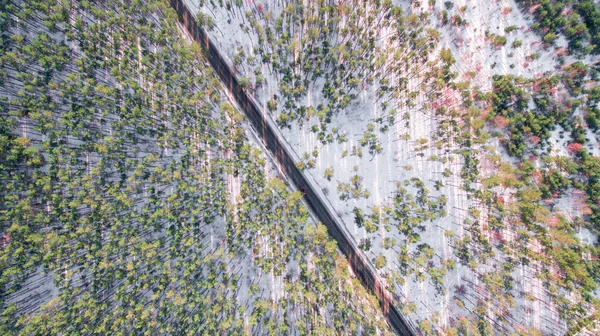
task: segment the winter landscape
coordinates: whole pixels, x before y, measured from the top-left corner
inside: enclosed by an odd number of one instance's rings
[[[298,0],[201,0],[79,1],[1,0],[0,15],[0,335],[124,334],[209,335],[600,335],[600,244],[600,2],[591,0]],[[260,110],[263,126],[273,131],[296,167],[291,171],[256,126],[236,87]],[[367,263],[382,291],[372,288],[356,261]],[[237,87],[226,81],[213,59],[218,51]],[[199,39],[180,9],[185,8],[208,39]],[[406,329],[398,329],[389,308],[397,309]],[[329,211],[325,220],[314,200]],[[340,241],[338,229],[349,242]]]

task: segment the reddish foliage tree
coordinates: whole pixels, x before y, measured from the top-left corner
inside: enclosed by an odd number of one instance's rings
[[[533,14],[536,10],[538,8],[542,5],[541,4],[538,4],[531,6],[528,11],[529,11],[530,14]]]
[[[499,242],[502,243],[504,242],[504,237],[502,233],[497,231],[494,231],[493,234],[493,238],[494,240]]]
[[[535,170],[533,173],[533,178],[537,181],[535,182],[540,183],[542,180],[542,174],[540,170]]]
[[[558,49],[553,53],[552,57],[554,58],[558,56],[565,56],[569,53],[567,53],[567,48],[565,47],[563,47]]]
[[[491,108],[487,108],[485,109],[481,112],[480,117],[483,119],[485,119],[490,112],[491,112]]]
[[[586,202],[584,202],[583,205],[582,210],[582,214],[585,215],[590,215],[594,212],[592,210]]]
[[[541,140],[540,137],[533,135],[529,137],[530,142],[532,145],[536,145],[540,143]]]
[[[548,219],[546,223],[548,226],[553,228],[559,225],[560,223],[560,218],[557,216],[553,216],[549,218]]]
[[[500,116],[495,116],[493,119],[493,123],[495,127],[503,129],[508,126],[510,122],[506,117]]]
[[[567,150],[571,153],[576,153],[580,152],[584,148],[582,144],[574,142],[567,145]]]
[[[6,233],[5,233],[0,236],[0,248],[4,249],[8,244],[9,242],[10,244],[11,239],[10,235]]]

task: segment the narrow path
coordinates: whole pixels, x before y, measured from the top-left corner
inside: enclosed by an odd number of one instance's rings
[[[294,160],[254,102],[240,86],[237,79],[206,33],[197,26],[195,19],[182,0],[170,0],[170,4],[178,14],[180,22],[194,40],[201,45],[210,64],[218,75],[222,83],[231,93],[249,120],[265,146],[279,162],[282,171],[295,185],[298,189],[303,188],[306,192],[304,199],[306,203],[316,216],[327,228],[329,233],[337,242],[339,248],[346,257],[354,273],[365,287],[374,293],[380,302],[383,312],[389,323],[398,334],[411,336],[417,334],[416,330],[406,318],[393,304],[391,297],[381,282],[376,271],[369,261],[364,259],[353,242],[346,233],[342,224],[338,222],[310,183],[296,167]]]

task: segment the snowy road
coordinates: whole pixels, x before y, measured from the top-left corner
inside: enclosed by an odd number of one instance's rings
[[[224,85],[231,93],[252,124],[264,145],[274,156],[279,163],[282,171],[294,184],[297,188],[305,191],[305,201],[314,214],[327,228],[329,233],[337,242],[339,249],[347,258],[355,274],[360,280],[362,284],[374,293],[381,303],[384,314],[393,328],[401,335],[416,335],[415,329],[393,304],[391,297],[382,284],[376,271],[369,261],[365,260],[345,231],[344,226],[337,222],[332,213],[307,179],[297,167],[289,152],[254,102],[240,86],[238,80],[204,31],[200,30],[196,24],[194,17],[181,0],[171,0],[171,5],[178,13],[180,21],[192,38],[202,46],[206,52],[209,61]]]

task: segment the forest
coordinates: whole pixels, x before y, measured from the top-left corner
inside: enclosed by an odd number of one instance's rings
[[[569,49],[577,53],[592,53],[597,55],[600,51],[600,10],[593,0],[544,0],[540,1],[524,0],[517,0],[519,4],[530,8],[534,10],[534,14],[537,22],[531,26],[533,29],[537,30],[544,35],[544,41],[548,43],[553,43],[558,34],[563,34],[569,41]]]
[[[592,0],[447,1],[359,0],[185,0],[186,5],[237,76],[241,88],[257,104],[313,190],[317,191],[363,258],[373,266],[393,304],[422,335],[593,335],[599,333],[600,229],[600,65],[600,7]],[[374,293],[365,288],[331,236],[306,205],[305,189],[295,188],[210,65],[206,51],[191,38],[168,0],[82,1],[0,0],[0,289],[0,335],[178,334],[315,335],[390,335],[395,333]]]
[[[594,60],[597,5],[587,1],[519,1],[518,6],[499,8],[505,26],[480,32],[490,53],[508,53],[510,67],[488,62],[469,69],[455,33],[472,25],[474,7],[486,7],[485,0],[472,4],[455,1],[398,1],[216,2],[203,1],[190,5],[246,84],[247,88],[279,127],[290,148],[297,153],[298,166],[322,188],[360,248],[387,281],[387,287],[406,316],[416,322],[422,334],[584,334],[596,329],[598,266],[596,177],[594,171],[599,159],[597,136],[597,66]],[[530,75],[517,71],[515,55],[522,54],[524,70],[541,62],[556,62],[555,70]],[[530,27],[522,26],[520,15],[530,15]],[[488,75],[488,84],[482,84],[480,73]]]
[[[199,46],[190,42],[176,25],[178,17],[165,0],[92,2],[2,1],[0,67],[1,125],[0,174],[4,185],[0,193],[0,333],[4,335],[120,334],[284,334],[391,333],[374,298],[349,274],[347,261],[336,252],[336,246],[320,223],[314,223],[301,199],[301,193],[292,191],[243,127],[243,115],[229,103],[213,71],[208,67]]]

